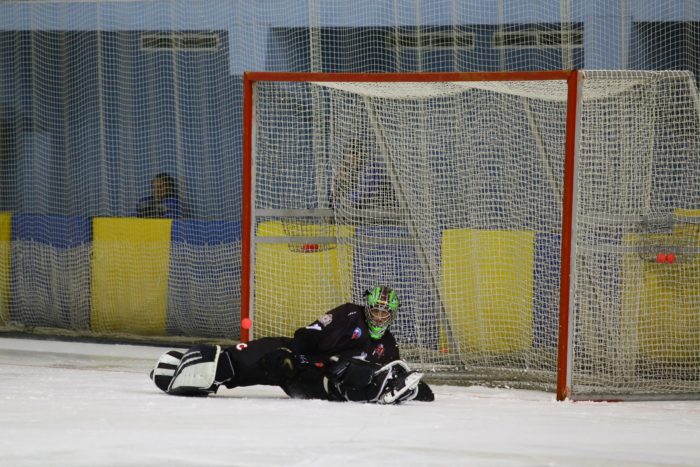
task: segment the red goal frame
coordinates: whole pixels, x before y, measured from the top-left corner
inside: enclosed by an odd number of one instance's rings
[[[565,130],[565,160],[564,167],[561,253],[556,396],[558,400],[564,400],[570,395],[572,347],[571,338],[573,321],[570,316],[571,282],[574,224],[574,186],[576,153],[578,149],[578,128],[583,72],[576,70],[555,71],[407,73],[333,73],[311,72],[246,72],[243,76],[243,163],[242,186],[242,216],[241,319],[250,318],[251,294],[252,223],[253,158],[254,108],[254,92],[256,83],[262,81],[295,82],[311,81],[318,82],[427,82],[452,81],[563,81],[567,82],[567,104]],[[245,342],[251,338],[250,329],[241,328],[240,341]]]

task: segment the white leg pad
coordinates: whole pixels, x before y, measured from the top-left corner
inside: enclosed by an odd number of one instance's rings
[[[180,359],[177,358],[169,353],[164,353],[159,359],[153,371],[153,376],[168,376],[172,377],[174,374],[178,365],[180,364]]]
[[[184,354],[172,380],[168,388],[168,393],[178,393],[191,390],[202,390],[206,391],[210,389],[214,383],[221,348],[218,346],[207,346],[210,348],[196,347]]]

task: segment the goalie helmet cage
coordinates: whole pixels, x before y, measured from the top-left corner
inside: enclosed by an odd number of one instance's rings
[[[403,305],[393,328],[405,359],[435,380],[556,390],[557,399],[609,400],[697,398],[700,394],[700,265],[697,230],[700,203],[699,108],[693,76],[686,72],[558,71],[459,73],[325,73],[247,72],[244,77],[244,139],[242,241],[242,318],[252,318],[252,329],[242,329],[241,339],[289,334],[344,301],[363,302],[363,291],[377,284],[396,288]],[[683,252],[668,250],[683,236]]]

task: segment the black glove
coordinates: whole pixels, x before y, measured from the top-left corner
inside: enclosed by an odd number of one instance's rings
[[[373,364],[364,362],[356,359],[351,359],[335,356],[330,358],[331,364],[328,371],[330,379],[337,384],[341,384],[348,389],[362,389],[369,385],[372,381],[372,377],[377,366]]]

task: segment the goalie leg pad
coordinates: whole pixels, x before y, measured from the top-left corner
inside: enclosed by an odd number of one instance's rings
[[[167,392],[168,388],[179,365],[183,355],[183,353],[174,350],[170,350],[160,356],[154,368],[150,373],[150,378],[160,390]]]
[[[409,366],[403,360],[396,360],[386,365],[376,372],[375,377],[375,383],[379,390],[379,395],[375,401],[377,404],[394,404],[415,399],[418,394],[418,388],[424,373],[411,371]]]
[[[215,382],[219,357],[221,350],[220,346],[198,345],[188,350],[183,356],[166,391],[170,394],[188,396],[205,396],[215,392],[218,388],[219,384]]]

